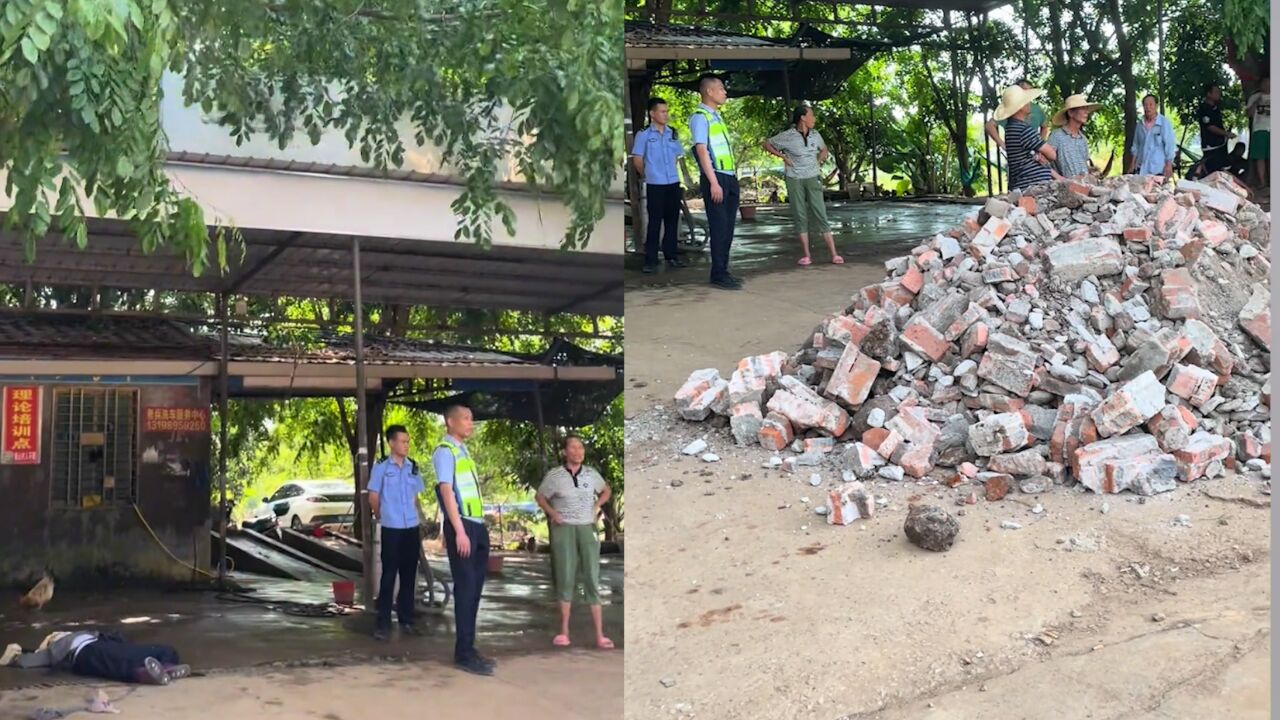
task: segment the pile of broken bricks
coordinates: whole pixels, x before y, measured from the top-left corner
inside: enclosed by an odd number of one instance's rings
[[[845,481],[827,501],[828,522],[843,524],[871,514],[875,504],[860,480],[933,480],[954,487],[974,485],[966,501],[975,502],[979,491],[993,502],[1012,490],[1035,494],[1075,482],[1094,492],[1150,495],[1233,469],[1270,475],[1269,368],[1269,214],[1247,200],[1247,191],[1220,172],[1200,182],[1129,176],[1094,182],[1057,182],[991,199],[960,226],[886,262],[886,280],[859,290],[845,310],[824,320],[796,353],[773,352],[743,359],[727,380],[715,368],[695,371],[675,396],[677,410],[689,422],[725,417],[738,445],[760,445],[776,454],[769,463],[794,472],[801,466],[835,466]]]

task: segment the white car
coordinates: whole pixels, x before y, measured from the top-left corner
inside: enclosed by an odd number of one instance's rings
[[[282,526],[298,530],[308,526],[331,524],[347,524],[353,522],[355,510],[353,483],[343,480],[295,480],[283,484],[269,497],[264,499],[250,514],[244,525],[256,529],[265,529],[273,518]]]

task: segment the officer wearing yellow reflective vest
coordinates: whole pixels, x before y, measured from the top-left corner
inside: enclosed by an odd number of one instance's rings
[[[490,548],[476,466],[464,444],[473,432],[474,424],[471,410],[464,405],[452,403],[445,411],[446,435],[432,456],[437,482],[437,498],[445,516],[443,532],[454,585],[453,599],[456,625],[455,663],[461,670],[480,675],[493,675],[495,663],[478,652],[475,647],[476,621],[487,568]]]
[[[700,184],[708,225],[711,260],[710,282],[715,287],[733,290],[740,289],[744,283],[729,272],[728,265],[740,195],[729,131],[718,111],[727,102],[727,91],[722,79],[709,74],[701,77],[699,83],[701,103],[690,118],[692,150],[700,171]]]

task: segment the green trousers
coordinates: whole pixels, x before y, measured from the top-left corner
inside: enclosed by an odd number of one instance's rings
[[[801,179],[787,177],[785,181],[788,195],[788,201],[792,209],[797,232],[803,234],[824,234],[830,230],[826,211],[821,178],[817,177]]]
[[[576,594],[576,585],[581,581],[586,604],[597,605],[601,603],[598,590],[599,584],[599,542],[594,525],[554,525],[550,526],[550,540],[553,572],[557,597],[560,602],[573,602]]]

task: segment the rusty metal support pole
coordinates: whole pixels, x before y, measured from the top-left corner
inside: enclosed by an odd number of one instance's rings
[[[355,368],[356,372],[357,470],[359,478],[363,571],[363,590],[366,612],[375,612],[374,593],[375,582],[374,575],[374,536],[367,488],[369,479],[366,377],[364,360],[363,325],[363,308],[360,241],[358,236],[352,239],[352,261],[353,275]]]
[[[983,116],[983,126],[984,130],[983,134],[984,144],[984,159],[986,166],[987,190],[989,198],[994,194],[991,158],[991,141],[990,137],[985,130],[988,120],[988,115],[984,109]]]
[[[229,377],[228,298],[225,292],[219,295],[218,305],[220,326],[219,394],[219,487],[220,495],[219,514],[220,548],[218,568],[218,586],[225,587],[227,559],[227,480],[229,389]]]

